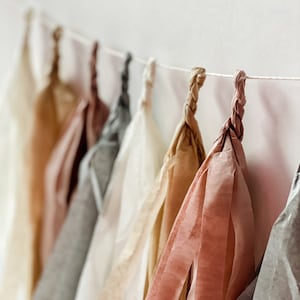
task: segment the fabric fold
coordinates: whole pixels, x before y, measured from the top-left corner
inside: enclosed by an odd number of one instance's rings
[[[132,230],[132,223],[144,201],[146,196],[154,182],[156,176],[161,165],[164,149],[159,132],[152,117],[151,102],[151,92],[154,78],[155,64],[153,60],[150,60],[144,71],[144,84],[141,97],[139,101],[140,105],[130,124],[125,134],[122,145],[115,162],[110,182],[107,189],[103,202],[103,213],[99,214],[93,237],[87,258],[80,280],[76,295],[76,299],[98,299],[106,279],[119,256]],[[135,294],[143,296],[143,290],[135,290]],[[144,278],[140,281],[144,282]]]
[[[187,190],[205,156],[201,135],[194,115],[196,111],[196,105],[198,98],[198,90],[202,86],[205,79],[205,70],[201,68],[195,68],[192,72],[188,97],[185,106],[183,119],[176,130],[170,147],[165,156],[164,163],[154,185],[148,195],[134,223],[132,231],[124,248],[111,273],[107,279],[104,287],[100,294],[99,299],[142,299],[141,295],[133,292],[144,288],[137,286],[137,277],[145,278],[144,270],[139,267],[143,264],[144,258],[148,259],[148,275],[155,268],[155,264],[158,262],[160,253],[164,245],[164,239],[159,246],[159,240],[160,236],[168,236],[168,231]],[[148,257],[148,241],[152,231],[152,243]],[[163,215],[166,219],[166,224],[161,227]],[[163,205],[167,207],[165,211],[165,216],[161,213]]]
[[[78,103],[78,99],[71,87],[59,79],[59,43],[62,31],[58,26],[53,33],[53,41],[54,43],[52,67],[48,76],[49,80],[46,86],[40,91],[35,102],[30,140],[27,147],[29,176],[29,194],[31,206],[31,216],[33,228],[33,288],[34,288],[40,276],[42,269],[42,263],[40,253],[42,234],[42,229],[43,214],[45,207],[45,192],[44,178],[47,164],[51,156],[52,151],[59,140],[69,118]]]
[[[74,300],[79,279],[86,257],[91,240],[93,231],[97,220],[98,212],[102,213],[101,207],[108,183],[109,182],[113,165],[123,139],[124,133],[131,118],[130,114],[129,97],[127,89],[129,76],[128,67],[131,57],[126,59],[124,70],[122,74],[122,92],[115,108],[111,113],[107,122],[106,122],[99,140],[96,144],[85,156],[80,166],[78,190],[70,207],[67,217],[59,235],[52,254],[50,257],[34,295],[34,300]]]
[[[258,278],[253,299],[261,300],[270,299],[276,299],[295,300],[300,298],[299,284],[300,280],[300,264],[299,260],[300,246],[299,229],[300,231],[300,166],[298,169],[294,177],[286,206],[273,225]]]
[[[183,122],[176,131],[174,138],[168,153],[169,158],[173,157],[175,162],[172,168],[168,170],[168,188],[166,194],[159,196],[164,197],[164,202],[157,217],[152,233],[152,240],[149,257],[147,279],[145,287],[145,296],[147,293],[148,287],[151,283],[155,270],[168,238],[169,234],[187,191],[192,182],[197,171],[205,158],[205,153],[199,128],[196,120],[194,116],[196,112],[198,96],[198,89],[202,86],[205,79],[205,70],[201,68],[195,68],[192,73],[188,97],[185,105]],[[187,289],[186,285],[180,299],[186,299]]]
[[[45,266],[47,260],[53,249],[54,244],[63,224],[70,204],[76,192],[78,177],[79,165],[86,152],[95,144],[101,133],[104,124],[109,114],[109,110],[105,103],[98,97],[96,62],[96,58],[98,46],[96,42],[92,51],[91,66],[91,91],[89,99],[81,99],[64,132],[54,149],[47,165],[45,180],[45,209],[44,211],[41,247],[41,254],[43,266]]]
[[[17,59],[13,65],[9,79],[0,101],[0,149],[1,153],[0,158],[1,177],[0,182],[0,192],[1,196],[0,207],[0,228],[1,232],[0,249],[0,299],[25,300],[30,300],[32,281],[32,231],[30,215],[30,205],[28,195],[28,182],[26,181],[28,176],[25,153],[26,148],[30,135],[31,124],[34,104],[36,93],[36,85],[31,67],[29,38],[31,29],[31,23],[34,12],[30,9],[26,14],[25,30],[23,34],[21,44],[18,52]]]
[[[241,142],[243,135],[242,119],[244,112],[245,99],[244,88],[246,76],[244,72],[240,70],[235,77],[235,94],[232,107],[232,114],[222,129],[220,135],[209,154],[198,171],[190,187],[175,221],[148,293],[146,299],[157,299],[162,300],[179,299],[183,286],[192,266],[192,280],[187,299],[235,300],[240,294],[254,275],[254,227],[252,205],[246,182],[246,163]]]

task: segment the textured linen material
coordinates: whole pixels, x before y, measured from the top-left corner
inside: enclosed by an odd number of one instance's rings
[[[60,29],[58,28],[53,32],[54,44],[54,59],[49,77],[49,82],[45,88],[39,93],[35,102],[33,116],[33,123],[30,140],[28,145],[29,167],[29,182],[30,188],[29,195],[31,203],[31,209],[34,239],[33,244],[34,259],[33,262],[34,267],[33,274],[33,287],[34,287],[41,273],[42,267],[40,254],[41,230],[44,207],[45,188],[44,183],[45,170],[52,151],[60,137],[67,121],[77,105],[78,99],[70,86],[62,82],[59,78],[58,69],[59,61],[58,44],[60,37]]]
[[[33,107],[36,94],[36,86],[31,68],[30,55],[29,39],[32,12],[27,12],[27,20],[20,47],[18,51],[17,59],[14,63],[4,92],[1,96],[0,109],[0,166],[1,170],[0,179],[0,193],[1,197],[0,206],[0,229],[1,233],[0,246],[0,299],[21,300],[29,300],[31,291],[32,267],[32,230],[30,216],[30,205],[28,195],[28,183],[26,180],[28,176],[26,165],[25,150],[28,143],[31,125]]]
[[[146,298],[148,300],[156,299],[163,300],[178,299],[192,265],[192,282],[187,299],[235,300],[245,288],[247,284],[254,276],[254,228],[252,207],[250,197],[245,179],[246,163],[241,142],[243,134],[242,118],[244,112],[243,107],[245,103],[244,88],[246,74],[240,70],[235,79],[236,92],[233,102],[233,114],[225,124],[211,151],[197,173],[191,185],[176,219]]]
[[[129,100],[127,88],[123,92],[116,106],[105,125],[100,139],[94,147],[87,153],[80,166],[79,186],[73,202],[70,207],[66,220],[59,235],[52,254],[50,257],[36,290],[34,297],[35,300],[74,300],[76,291],[81,272],[84,264],[98,215],[97,204],[102,202],[111,174],[112,168],[125,132],[127,126],[130,121]],[[128,81],[128,78],[122,80]]]
[[[103,205],[103,212],[99,214],[88,256],[81,276],[77,292],[76,299],[98,299],[100,293],[105,281],[122,250],[132,229],[133,221],[145,199],[153,183],[161,165],[163,154],[163,148],[161,138],[152,117],[150,98],[154,69],[154,62],[151,60],[145,70],[144,77],[145,82],[144,87],[140,101],[140,107],[129,125],[124,137],[124,139],[113,169],[111,180],[108,186]],[[143,288],[140,292],[141,298],[143,294]],[[140,281],[144,284],[145,278]]]
[[[153,275],[161,255],[178,212],[189,187],[193,180],[197,171],[205,158],[205,153],[199,128],[194,115],[196,111],[199,87],[203,85],[205,76],[203,76],[204,69],[196,67],[193,71],[190,83],[190,90],[185,108],[185,115],[183,124],[180,125],[175,135],[168,153],[169,158],[174,157],[175,162],[173,167],[168,172],[168,188],[166,194],[162,196],[165,198],[163,205],[157,217],[152,234],[152,244],[150,249],[149,258],[147,278],[145,289],[145,296],[147,293],[148,287],[152,280]],[[186,285],[181,297],[186,300]]]
[[[41,246],[41,254],[43,266],[45,265],[50,254],[52,252],[55,241],[67,214],[69,204],[73,197],[77,185],[79,165],[86,152],[95,144],[101,132],[109,113],[107,106],[99,99],[97,91],[96,74],[96,56],[97,47],[96,45],[92,54],[91,70],[92,75],[91,84],[91,93],[90,98],[81,100],[64,133],[53,151],[47,166],[45,180],[45,205]]]
[[[300,226],[300,166],[294,178],[293,182],[286,206],[273,225],[257,282],[254,295],[254,299],[261,300],[277,299],[292,300],[300,299],[299,283],[300,281],[300,262],[299,258],[300,248],[300,235],[299,237]]]

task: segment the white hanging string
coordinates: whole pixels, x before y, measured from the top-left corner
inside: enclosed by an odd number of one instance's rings
[[[94,40],[90,38],[85,36],[81,33],[79,33],[67,27],[63,26],[64,30],[64,34],[70,38],[79,42],[83,44],[91,45],[94,41]],[[300,81],[300,77],[271,76],[251,75],[246,76],[247,79],[264,80],[270,80],[293,81]],[[53,18],[41,11],[37,11],[37,15],[40,22],[50,28],[58,24]],[[113,56],[123,58],[126,56],[125,52],[120,51],[104,45],[100,43],[101,47],[101,51],[103,51]],[[191,69],[174,66],[160,63],[156,63],[156,66],[170,70],[190,73]],[[206,72],[206,76],[225,78],[232,78],[235,76],[232,74],[226,74],[210,72]],[[145,65],[147,64],[148,60],[140,57],[134,56],[132,60],[138,63]],[[10,2],[6,4],[8,4],[15,9],[19,10],[21,8]]]

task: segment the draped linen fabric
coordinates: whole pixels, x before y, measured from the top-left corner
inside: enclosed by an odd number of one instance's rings
[[[197,171],[205,158],[205,153],[199,128],[196,120],[194,116],[197,107],[198,91],[203,84],[205,76],[203,76],[204,70],[200,68],[196,68],[193,73],[190,84],[189,98],[185,107],[185,115],[183,123],[179,126],[167,155],[167,159],[173,157],[174,161],[174,165],[168,172],[168,181],[166,194],[161,196],[165,198],[152,232],[152,244],[150,249],[147,279],[145,289],[145,295],[147,292],[148,286],[151,282],[154,272],[166,243],[170,232],[178,212],[189,187],[191,184]],[[186,297],[186,291],[184,291],[182,297],[184,300]]]
[[[178,214],[146,298],[148,300],[152,299],[167,300],[179,298],[182,288],[192,265],[192,281],[187,299],[235,300],[245,288],[250,280],[254,277],[254,232],[253,215],[251,201],[245,178],[246,174],[246,163],[241,142],[243,134],[242,120],[245,102],[244,88],[246,76],[241,70],[236,76],[235,81],[236,92],[233,101],[233,111],[231,116],[225,124],[211,151],[197,173]]]
[[[34,300],[74,300],[76,291],[81,272],[84,264],[98,215],[97,203],[102,203],[111,174],[113,164],[119,150],[127,126],[131,119],[129,105],[129,96],[127,91],[128,79],[128,66],[130,59],[127,59],[124,71],[122,75],[122,92],[116,107],[112,112],[102,131],[101,138],[93,148],[87,153],[80,166],[78,190],[70,207],[67,217],[59,235],[52,254],[47,263],[34,295]]]
[[[70,86],[62,82],[59,78],[59,41],[61,34],[61,28],[56,28],[53,34],[54,44],[54,57],[51,71],[49,77],[49,82],[45,88],[39,93],[35,102],[33,117],[33,123],[30,140],[28,145],[29,175],[29,194],[31,205],[31,215],[32,219],[34,240],[33,241],[33,250],[34,254],[33,265],[33,287],[34,287],[40,275],[42,269],[40,253],[42,218],[43,220],[44,202],[45,192],[44,179],[46,167],[52,151],[60,137],[67,121],[77,105],[78,99]]]
[[[98,97],[96,62],[96,57],[98,46],[96,42],[92,51],[91,66],[91,91],[90,98],[81,100],[74,114],[69,122],[68,127],[59,141],[52,154],[47,166],[45,182],[46,189],[42,239],[41,250],[42,263],[45,265],[49,256],[53,249],[54,244],[66,216],[69,205],[73,197],[77,185],[79,165],[86,152],[95,144],[101,133],[104,124],[109,114],[109,110],[105,103]]]
[[[17,59],[13,67],[5,90],[0,101],[0,166],[1,170],[0,189],[1,198],[0,205],[0,228],[1,232],[0,247],[0,253],[1,257],[0,266],[0,299],[21,300],[26,300],[30,299],[31,284],[32,251],[31,246],[32,234],[31,230],[29,198],[26,193],[26,180],[27,176],[26,169],[25,149],[28,142],[32,114],[36,91],[36,86],[31,67],[29,39],[31,20],[33,12],[29,11],[27,15],[25,30],[22,37],[21,47],[18,50],[18,54]]]
[[[100,294],[99,299],[131,299],[142,299],[139,294],[133,292],[143,288],[143,284],[141,287],[137,286],[136,276],[141,276],[139,268],[143,260],[144,253],[148,256],[147,247],[147,241],[154,227],[157,231],[152,232],[153,237],[152,246],[149,254],[152,259],[153,265],[160,259],[156,252],[163,250],[158,248],[159,244],[153,242],[160,239],[160,232],[165,238],[179,208],[181,202],[198,169],[205,157],[205,152],[202,143],[202,139],[197,122],[194,116],[197,107],[198,91],[205,79],[205,70],[201,68],[195,68],[192,73],[190,84],[190,89],[186,103],[183,121],[179,125],[175,133],[170,147],[164,159],[164,163],[156,180],[155,184],[151,189],[134,223],[132,232],[119,258],[107,280],[103,289]],[[163,206],[166,207],[164,216],[166,225],[159,227],[157,225],[162,223],[159,218],[162,214],[159,212]],[[164,246],[163,238],[160,247]],[[154,240],[156,233],[158,237]],[[131,290],[132,294],[127,292]]]
[[[254,299],[260,300],[275,299],[293,300],[300,299],[300,292],[299,288],[300,276],[300,262],[299,258],[300,248],[300,239],[299,235],[300,225],[300,167],[299,167],[293,181],[285,209],[281,213],[274,224],[272,228],[270,236],[258,278],[254,294]]]
[[[160,135],[152,117],[151,102],[150,92],[153,84],[154,68],[154,61],[151,59],[145,69],[144,76],[144,86],[140,101],[140,105],[125,134],[121,148],[117,158],[115,162],[110,182],[107,189],[103,202],[102,212],[100,211],[87,258],[80,280],[77,292],[76,299],[97,299],[106,279],[123,248],[131,231],[133,222],[153,183],[161,165],[164,152],[164,149]],[[143,296],[143,289],[139,293]]]

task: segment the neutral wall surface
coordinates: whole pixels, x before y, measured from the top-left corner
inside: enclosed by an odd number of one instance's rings
[[[131,51],[134,55],[146,58],[153,55],[158,62],[188,68],[195,66],[203,66],[210,72],[226,73],[231,74],[237,69],[243,69],[250,75],[267,75],[300,76],[300,2],[295,0],[288,1],[274,0],[257,1],[249,0],[242,1],[156,0],[97,0],[60,0],[26,1],[0,0],[0,85],[4,82],[10,70],[23,27],[21,9],[27,3],[32,3],[60,23],[81,33],[91,39],[84,42],[75,41],[67,32],[63,40],[61,67],[61,73],[64,79],[72,83],[78,92],[88,94],[88,60],[93,39],[99,40],[102,45],[112,47],[121,51]],[[292,178],[299,162],[300,146],[300,81],[268,81],[248,80],[246,84],[247,104],[245,110],[244,124],[245,132],[243,141],[249,168],[249,184],[254,206],[257,231],[257,261],[263,252],[272,223],[285,204]],[[187,91],[189,74],[185,72],[172,71],[158,66],[153,98],[153,113],[167,145],[180,118]],[[208,77],[200,93],[197,116],[208,152],[220,129],[230,112],[230,106],[233,89],[232,79]],[[122,60],[100,50],[99,67],[99,81],[101,95],[106,102],[111,103],[116,100],[120,88],[119,73],[122,67]],[[35,74],[38,80],[44,78],[51,55],[50,28],[35,20],[32,37],[32,55]],[[131,66],[130,92],[132,101],[132,110],[135,111],[141,85],[142,64],[134,62]]]

